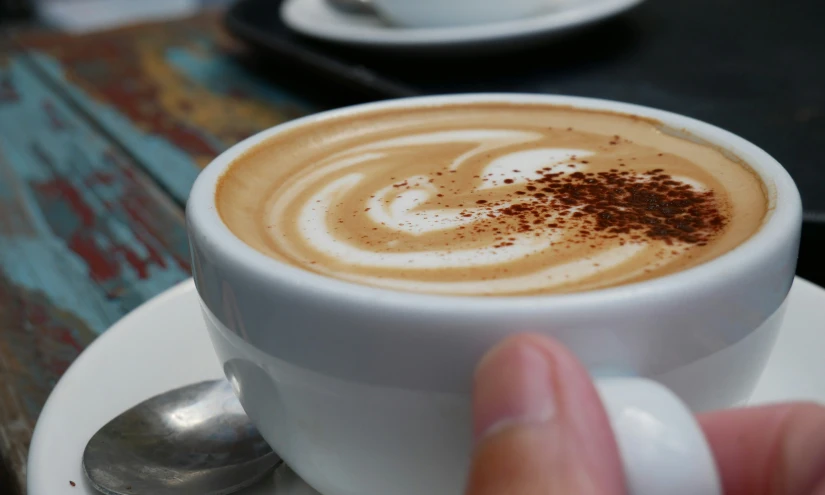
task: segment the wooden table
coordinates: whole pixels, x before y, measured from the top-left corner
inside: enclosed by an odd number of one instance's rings
[[[216,17],[207,15],[183,21],[145,25],[79,37],[50,33],[21,33],[0,35],[0,458],[0,494],[9,495],[25,494],[27,450],[36,419],[52,387],[80,352],[111,324],[143,302],[190,275],[190,263],[182,210],[190,187],[200,168],[226,147],[259,130],[315,110],[302,96],[255,75],[240,64],[236,48],[222,32]]]

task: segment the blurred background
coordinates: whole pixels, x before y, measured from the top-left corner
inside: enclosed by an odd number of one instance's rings
[[[685,114],[721,126],[763,147],[787,168],[800,187],[806,212],[798,275],[825,285],[825,147],[825,4],[819,0],[776,2],[769,0],[570,0],[545,16],[484,28],[400,28],[388,25],[370,11],[357,13],[325,0],[0,0],[0,495],[25,494],[26,456],[33,426],[50,389],[79,353],[111,324],[143,302],[189,276],[189,255],[183,219],[184,203],[196,175],[214,156],[238,141],[265,128],[307,114],[352,103],[412,95],[478,91],[507,91],[572,94],[633,102]]]

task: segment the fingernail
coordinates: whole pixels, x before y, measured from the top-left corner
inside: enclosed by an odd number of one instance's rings
[[[545,422],[553,418],[556,410],[556,399],[553,364],[548,354],[525,339],[510,339],[493,348],[481,361],[476,370],[473,396],[474,408],[474,436],[478,440],[511,425]]]

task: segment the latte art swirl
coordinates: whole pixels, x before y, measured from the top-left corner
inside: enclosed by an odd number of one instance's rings
[[[733,247],[757,229],[765,210],[761,184],[746,168],[712,148],[664,133],[651,122],[624,116],[550,107],[514,108],[508,105],[459,105],[376,114],[328,123],[269,141],[240,159],[223,179],[216,198],[223,219],[240,238],[262,252],[312,271],[353,282],[398,290],[457,295],[509,295],[577,291],[632,282],[680,270],[716,256]]]

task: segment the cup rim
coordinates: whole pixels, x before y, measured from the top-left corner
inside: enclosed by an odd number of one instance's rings
[[[685,116],[644,106],[603,99],[558,95],[502,93],[475,93],[469,94],[412,97],[361,104],[309,115],[269,128],[239,142],[216,157],[198,176],[191,190],[186,209],[187,225],[191,243],[197,235],[206,238],[223,259],[255,279],[265,278],[292,293],[304,292],[366,307],[374,307],[378,304],[411,310],[446,312],[470,310],[476,313],[496,313],[502,310],[567,310],[590,307],[595,303],[621,303],[642,298],[658,300],[666,293],[674,292],[682,294],[705,290],[719,282],[720,277],[727,278],[747,273],[755,269],[793,236],[801,222],[802,208],[798,189],[787,171],[770,155],[749,141],[716,126]],[[768,213],[759,230],[742,243],[720,256],[678,272],[638,282],[579,292],[509,296],[449,295],[403,291],[359,284],[314,273],[267,256],[243,242],[222,222],[214,200],[218,181],[236,159],[249,149],[277,134],[329,119],[382,109],[476,102],[529,103],[557,105],[617,112],[655,119],[667,126],[687,133],[730,152],[744,161],[758,176],[768,190]]]

